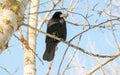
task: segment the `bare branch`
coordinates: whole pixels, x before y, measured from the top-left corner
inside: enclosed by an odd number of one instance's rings
[[[23,25],[31,28],[35,30],[48,36],[57,40],[61,41],[70,46],[82,52],[91,56],[104,58],[116,57],[113,55],[102,55],[96,54],[89,52],[86,50],[84,50],[84,49],[74,45],[70,43],[69,42],[55,36],[49,34],[38,29],[35,29],[35,28],[25,24]],[[95,26],[91,28],[97,27]],[[86,30],[87,31],[90,29]],[[107,22],[108,22],[108,21],[107,20]],[[105,21],[105,23],[106,23],[106,22]],[[102,22],[102,24],[103,24],[103,23]],[[84,32],[85,32],[85,31],[84,30]],[[83,33],[83,32],[82,31],[82,33]],[[78,35],[77,34],[77,36],[78,36]]]
[[[90,70],[86,73],[86,75],[90,75],[96,71],[96,70],[100,69],[100,68],[108,63],[113,60],[120,56],[120,53],[115,54],[115,57],[110,58],[97,66],[94,68]]]

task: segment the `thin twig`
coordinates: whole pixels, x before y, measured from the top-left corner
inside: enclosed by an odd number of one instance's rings
[[[50,73],[53,62],[54,61],[51,61],[48,69],[46,73],[46,75],[50,75],[48,74]]]
[[[61,67],[62,64],[66,54],[70,46],[68,46],[64,53],[61,61],[58,69],[57,75],[59,75]]]
[[[65,71],[67,70],[73,59],[74,58],[77,51],[78,50],[75,50],[68,63],[65,68],[61,74],[62,75],[64,75]],[[77,47],[79,45],[82,35],[81,35],[79,39],[78,40]]]
[[[78,50],[75,50],[68,63],[61,74],[62,75],[64,75],[66,70],[70,67],[69,66],[71,63],[73,59],[74,58],[77,51]]]
[[[0,66],[1,70],[2,69],[10,75],[12,75],[12,73],[10,73],[7,69],[2,66]]]

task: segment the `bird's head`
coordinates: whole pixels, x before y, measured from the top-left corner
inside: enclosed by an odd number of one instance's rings
[[[58,19],[63,18],[63,16],[62,12],[59,11],[54,13],[52,18],[57,18]]]

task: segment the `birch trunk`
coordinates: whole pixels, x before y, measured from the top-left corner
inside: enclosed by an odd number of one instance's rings
[[[3,0],[2,4],[1,2],[0,5],[0,53],[1,53],[8,47],[8,43],[10,39],[13,34],[18,28],[21,24],[22,23],[24,14],[25,8],[28,2],[28,0]]]
[[[25,50],[24,55],[24,75],[36,75],[36,67],[35,60],[35,56],[34,52],[36,51],[36,31],[30,28],[28,28],[28,42],[30,49],[25,49],[24,52]],[[33,13],[29,15],[29,25],[32,27],[36,28],[37,22],[37,16],[38,16],[36,12],[38,11],[39,1],[40,0],[31,0],[30,7],[30,13]],[[34,13],[36,14],[33,14]]]

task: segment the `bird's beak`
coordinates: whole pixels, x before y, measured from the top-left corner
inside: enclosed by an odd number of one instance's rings
[[[60,17],[64,18],[68,17],[64,14],[61,14]]]

